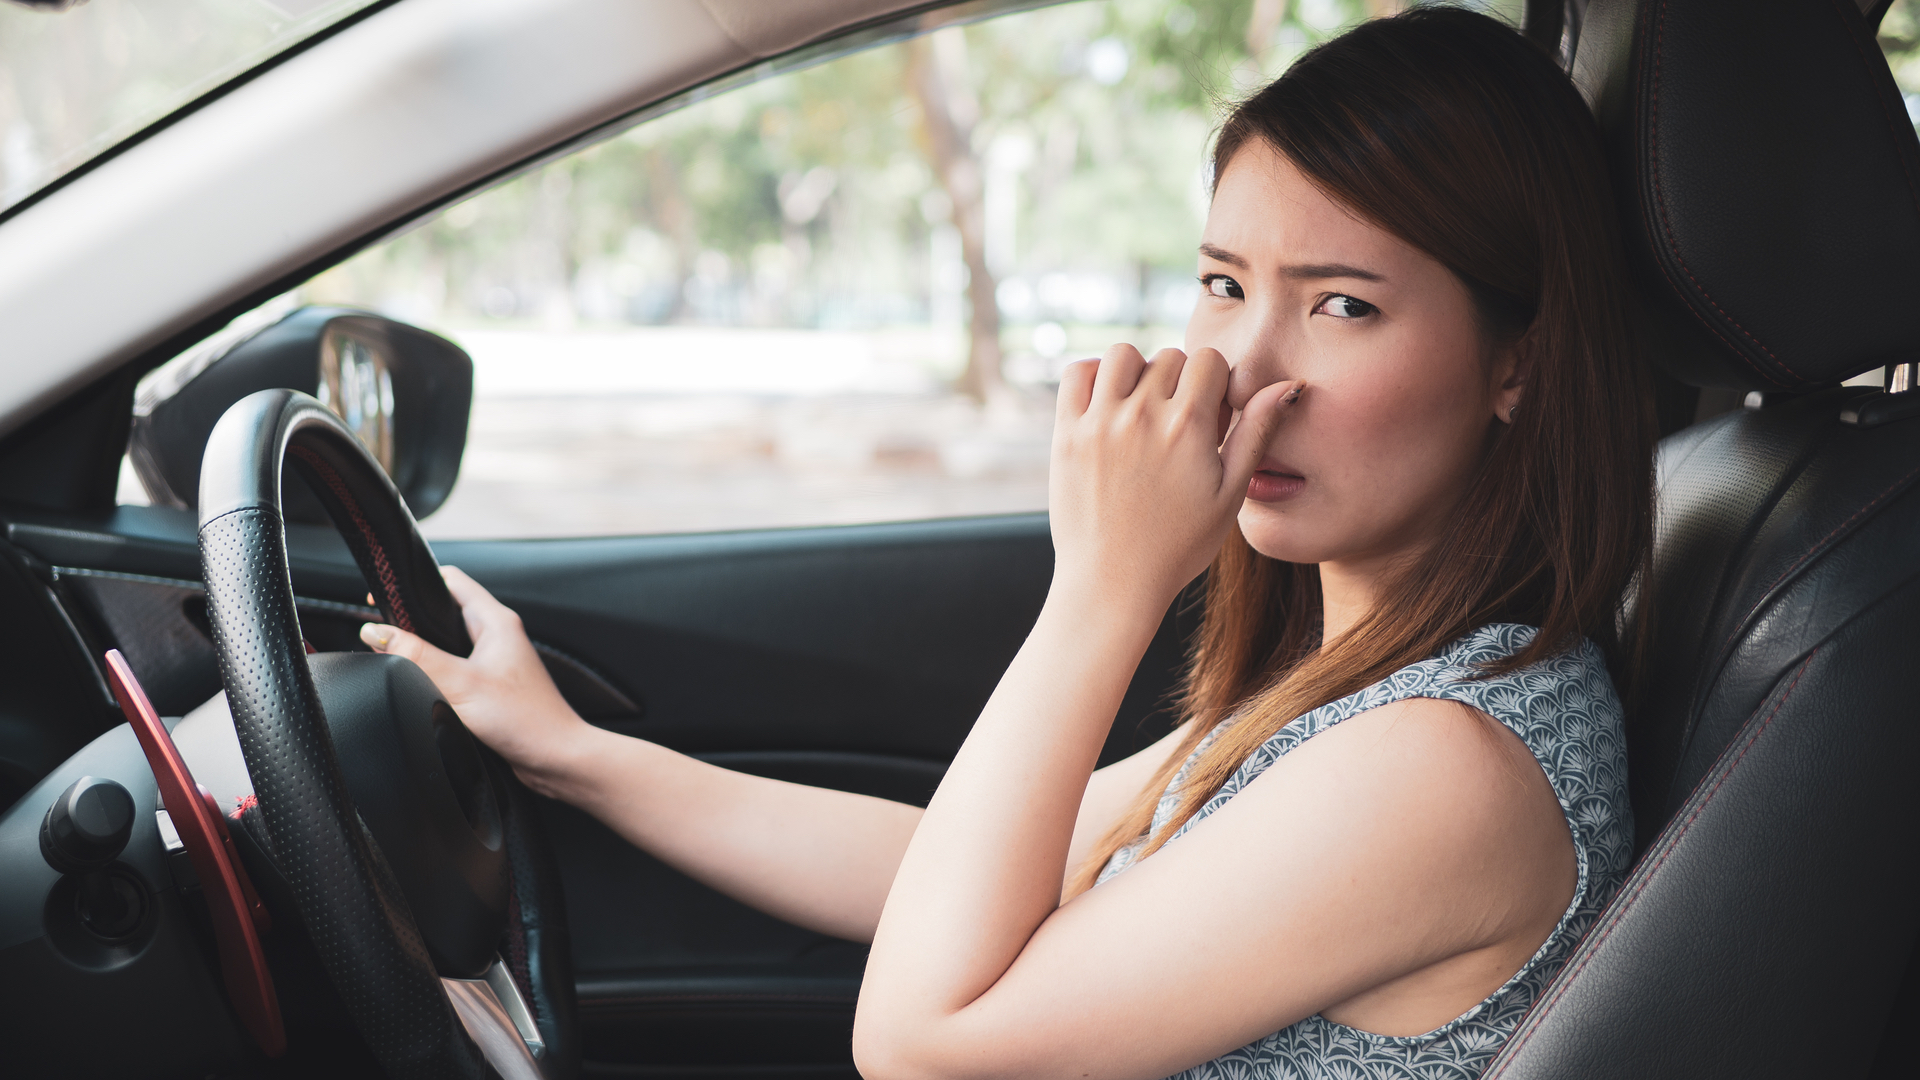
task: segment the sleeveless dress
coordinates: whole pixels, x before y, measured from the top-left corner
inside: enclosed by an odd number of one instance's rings
[[[1633,834],[1628,796],[1621,707],[1598,647],[1584,639],[1576,649],[1504,676],[1476,679],[1479,664],[1509,657],[1533,639],[1535,628],[1513,624],[1490,624],[1453,643],[1433,658],[1403,668],[1381,682],[1307,713],[1285,726],[1251,755],[1202,809],[1176,833],[1173,842],[1222,806],[1281,757],[1311,737],[1366,710],[1413,697],[1459,700],[1493,717],[1522,739],[1542,768],[1565,814],[1577,860],[1578,882],[1570,904],[1548,939],[1514,976],[1467,1012],[1430,1032],[1415,1036],[1384,1036],[1337,1024],[1315,1015],[1178,1075],[1181,1080],[1468,1080],[1478,1077],[1620,886],[1631,864]],[[1178,809],[1177,791],[1195,759],[1189,758],[1160,800],[1152,828],[1159,830]],[[1095,886],[1124,871],[1137,859],[1140,843],[1116,853],[1099,876]],[[1231,719],[1202,741],[1196,755]]]

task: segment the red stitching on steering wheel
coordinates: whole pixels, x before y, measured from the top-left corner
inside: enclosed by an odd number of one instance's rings
[[[370,550],[381,589],[386,596],[395,625],[408,632],[414,631],[389,560],[371,525],[363,515],[356,500],[333,467],[311,449],[293,445],[288,450],[318,472],[332,493],[342,504]]]

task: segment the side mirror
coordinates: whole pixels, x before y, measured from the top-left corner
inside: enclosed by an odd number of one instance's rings
[[[472,395],[472,362],[464,351],[444,338],[371,313],[339,307],[304,307],[231,345],[189,354],[156,371],[137,396],[128,456],[153,503],[191,509],[197,502],[202,455],[214,424],[234,402],[261,389],[288,388],[311,394],[341,417],[387,471],[417,520],[426,518],[444,503],[457,477],[465,443]],[[326,522],[321,505],[293,472],[283,475],[283,512],[288,521]]]

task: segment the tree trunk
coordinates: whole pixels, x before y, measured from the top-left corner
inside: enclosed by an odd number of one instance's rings
[[[1286,0],[1255,0],[1251,10],[1246,35],[1246,46],[1249,57],[1257,64],[1264,64],[1267,51],[1272,46],[1277,29],[1285,17],[1287,5]]]
[[[687,292],[699,246],[692,210],[682,190],[677,166],[665,149],[656,147],[647,156],[651,185],[651,207],[655,220],[673,246],[675,265],[675,288],[670,306],[660,321],[667,324],[678,324],[686,321],[688,314]]]
[[[969,273],[968,294],[971,308],[968,359],[957,389],[983,402],[1003,388],[1000,327],[994,278],[986,262],[983,168],[972,147],[973,130],[978,118],[978,106],[967,70],[965,44],[961,29],[955,26],[911,42],[908,79],[922,112],[934,168],[952,205],[952,218],[961,239],[962,256]]]

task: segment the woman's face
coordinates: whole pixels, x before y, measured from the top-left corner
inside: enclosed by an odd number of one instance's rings
[[[1237,412],[1261,387],[1286,379],[1303,379],[1308,387],[1278,432],[1252,481],[1238,518],[1242,532],[1255,551],[1283,561],[1382,568],[1426,545],[1463,491],[1486,446],[1489,425],[1504,421],[1520,396],[1512,349],[1490,348],[1465,285],[1438,261],[1333,203],[1272,147],[1253,139],[1236,152],[1217,185],[1198,260],[1203,290],[1186,333],[1187,352],[1216,348],[1233,367],[1228,401]]]

